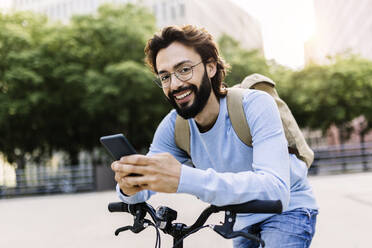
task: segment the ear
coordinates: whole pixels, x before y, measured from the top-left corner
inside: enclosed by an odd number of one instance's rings
[[[217,69],[217,63],[214,61],[210,61],[212,62],[207,62],[206,65],[207,74],[209,78],[211,78],[215,76]]]

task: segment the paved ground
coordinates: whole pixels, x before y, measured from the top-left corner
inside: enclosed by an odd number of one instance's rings
[[[372,242],[371,238],[372,230],[372,173],[362,173],[358,174],[311,177],[311,182],[320,207],[320,211],[317,229],[317,233],[314,239],[312,247],[364,248],[367,247],[372,247]]]
[[[150,227],[140,235],[136,235],[130,232],[121,234],[116,238],[113,234],[115,228],[132,221],[130,216],[117,213],[111,214],[106,210],[108,202],[117,200],[115,192],[104,192],[69,195],[60,195],[0,200],[0,247],[5,248],[46,247],[63,248],[69,248],[134,247],[153,247],[155,243],[155,231]],[[370,237],[372,231],[372,173],[355,174],[311,177],[310,179],[321,209],[318,221],[317,231],[312,247],[324,247],[353,248],[372,247]],[[165,204],[179,211],[177,220],[190,224],[207,205],[188,195],[167,195],[159,194],[149,202],[155,206]],[[185,247],[232,247],[231,242],[216,235],[213,231],[205,229],[185,240]],[[172,240],[166,236],[162,235],[162,247],[171,247]],[[218,223],[224,216],[220,215],[213,218],[209,222]]]

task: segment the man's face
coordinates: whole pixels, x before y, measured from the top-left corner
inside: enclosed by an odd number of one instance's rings
[[[194,49],[177,42],[174,42],[167,47],[159,51],[156,60],[156,66],[159,74],[166,74],[172,73],[180,68],[194,66],[192,69],[192,76],[188,81],[181,80],[173,74],[171,74],[170,83],[169,87],[163,89],[164,93],[167,97],[168,100],[176,110],[179,115],[185,119],[193,118],[202,111],[206,104],[212,91],[210,79],[203,63],[197,64],[202,61],[200,56]]]

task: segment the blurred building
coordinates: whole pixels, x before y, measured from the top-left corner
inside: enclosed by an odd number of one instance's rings
[[[202,1],[194,0],[102,0],[13,0],[11,4],[11,9],[16,10],[29,10],[45,14],[50,18],[56,20],[60,20],[67,23],[71,16],[77,14],[85,14],[94,13],[101,4],[106,3],[134,3],[141,4],[147,7],[152,11],[156,18],[158,27],[160,28],[169,25],[174,25],[191,24],[204,27],[213,35],[217,37],[225,33],[231,36],[240,42],[243,47],[247,49],[259,49],[263,54],[263,44],[261,30],[258,22],[245,11],[236,5],[230,0],[204,0]]]
[[[104,3],[123,3],[134,2],[134,0],[13,0],[10,6],[11,9],[16,10],[29,10],[45,14],[51,19],[57,20],[61,20],[63,22],[68,22],[72,15],[81,14],[87,14],[95,12],[100,5]]]
[[[359,54],[366,58],[372,59],[372,47],[371,43],[372,39],[372,17],[371,13],[372,9],[372,0],[360,0],[356,1],[344,0],[314,0],[314,4],[316,23],[316,34],[310,41],[305,44],[305,63],[315,62],[322,64],[327,62],[327,56],[332,56],[339,53],[348,52]]]
[[[0,1],[0,11],[6,10],[4,9],[8,7],[5,3]]]
[[[142,3],[151,8],[156,18],[158,27],[164,27],[170,25],[176,25],[191,24],[206,28],[214,37],[220,37],[223,33],[227,34],[240,42],[243,47],[247,49],[259,49],[263,54],[263,43],[260,25],[257,20],[252,17],[245,11],[230,0],[161,0],[143,0]]]

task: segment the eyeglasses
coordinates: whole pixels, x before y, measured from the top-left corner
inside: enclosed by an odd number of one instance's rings
[[[158,74],[158,78],[155,81],[156,84],[161,88],[167,88],[170,86],[171,82],[171,75],[173,74],[181,81],[185,82],[189,80],[193,77],[193,68],[202,63],[203,61],[200,62],[194,65],[182,65],[176,69],[173,73],[164,73]]]

